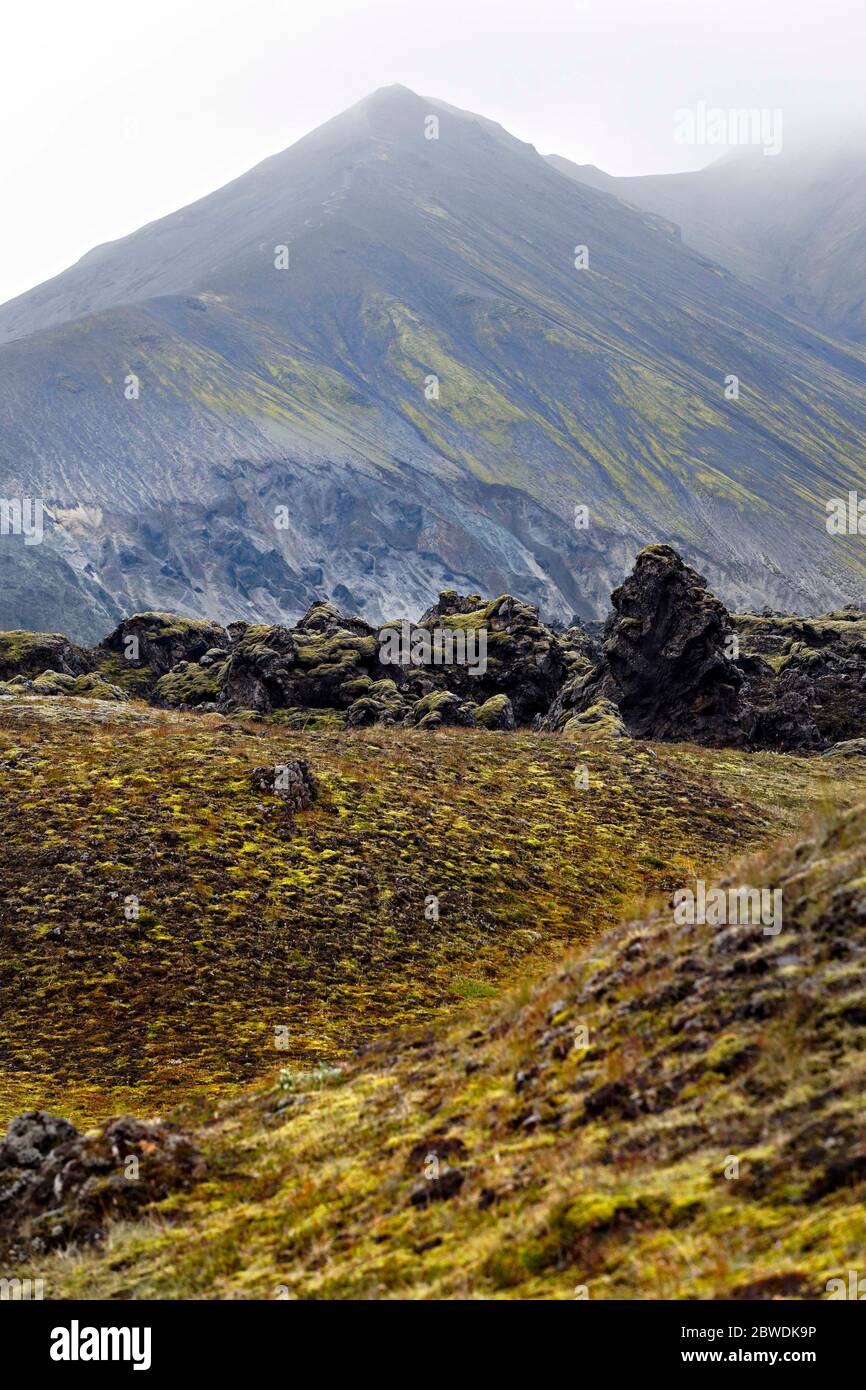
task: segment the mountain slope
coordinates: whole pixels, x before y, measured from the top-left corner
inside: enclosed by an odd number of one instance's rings
[[[767,158],[760,152],[747,151],[724,157],[693,173],[615,178],[589,165],[577,165],[559,156],[549,156],[551,166],[579,182],[607,192],[677,224],[687,244],[716,260],[743,280],[766,293],[790,313],[820,325],[825,332],[863,344],[866,340],[866,159],[855,143],[854,148],[812,150]]]
[[[496,125],[399,88],[388,87],[207,199],[91,254],[63,275],[0,310],[1,495],[43,496],[48,507],[46,541],[25,556],[41,599],[38,624],[90,642],[108,628],[107,610],[169,609],[217,619],[294,617],[319,596],[377,618],[407,614],[438,586],[519,593],[552,617],[601,616],[630,555],[646,541],[669,540],[697,564],[731,606],[766,603],[799,611],[831,607],[866,594],[866,562],[856,538],[826,536],[824,501],[865,483],[864,356],[790,323],[717,267],[685,248],[659,219],[569,180]],[[66,622],[56,573],[64,565],[64,590],[91,594],[89,617]],[[21,536],[0,538],[0,560],[13,567],[23,555]],[[0,597],[0,627],[20,627],[17,599]],[[724,381],[731,372],[741,379],[740,400],[725,400]],[[575,530],[574,507],[589,507],[590,528]],[[589,269],[574,269],[575,246],[589,247]],[[275,270],[275,247],[289,247],[289,269]],[[440,120],[439,139],[424,139],[429,114]],[[130,373],[139,380],[138,400],[125,398]]]

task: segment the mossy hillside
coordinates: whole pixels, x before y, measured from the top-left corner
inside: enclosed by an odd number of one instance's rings
[[[622,901],[633,893],[676,886],[691,867],[768,836],[818,796],[864,792],[866,772],[852,759],[841,780],[829,764],[727,754],[712,761],[695,750],[572,744],[550,737],[449,729],[436,734],[379,728],[351,733],[156,711],[141,704],[28,698],[0,706],[0,764],[4,801],[0,888],[3,926],[0,1037],[5,1116],[44,1104],[84,1121],[122,1110],[158,1113],[200,1092],[213,1099],[275,1066],[275,1028],[288,1027],[289,1057],[332,1058],[375,1030],[419,1021],[473,992],[467,981],[494,988],[575,941],[589,939],[614,921]],[[297,758],[307,759],[322,789],[316,808],[291,820],[280,801],[252,790],[251,769]],[[431,893],[439,898],[439,921],[424,914]],[[586,788],[576,785],[576,765],[588,768]]]
[[[758,311],[739,286],[630,211],[584,197],[544,163],[501,147],[445,177],[409,141],[397,157],[364,159],[364,175],[331,199],[339,154],[316,174],[307,215],[293,204],[283,177],[264,204],[291,217],[294,272],[277,285],[262,235],[226,234],[222,215],[213,224],[218,291],[196,284],[54,327],[35,347],[22,338],[9,361],[8,456],[26,456],[28,422],[38,418],[54,496],[75,467],[93,481],[87,513],[104,513],[82,542],[97,577],[110,587],[109,556],[134,552],[140,590],[169,608],[183,590],[176,577],[208,574],[209,603],[228,616],[237,597],[237,554],[244,553],[244,584],[261,602],[251,616],[271,615],[297,581],[299,606],[314,594],[295,569],[298,555],[316,553],[322,479],[347,472],[331,542],[344,559],[340,579],[379,620],[368,578],[369,547],[385,544],[391,567],[411,552],[415,576],[470,570],[486,588],[527,582],[527,548],[542,562],[531,587],[551,612],[605,614],[604,588],[618,576],[623,545],[676,533],[707,559],[730,601],[756,602],[766,588],[766,565],[749,570],[727,544],[733,525],[746,548],[766,555],[780,603],[802,601],[801,568],[820,604],[860,592],[866,560],[858,537],[827,537],[825,500],[863,482],[862,356]],[[232,497],[235,467],[256,480],[240,506],[225,509],[210,469],[216,454],[229,461],[224,497]],[[154,498],[175,495],[181,453],[192,512],[171,519],[171,544]],[[578,274],[563,231],[577,221],[596,254]],[[422,525],[384,522],[369,489],[378,476],[388,493],[388,514],[422,516]],[[136,369],[146,387],[134,412],[123,399],[121,361]],[[293,530],[274,535],[273,510],[289,484],[293,487]],[[46,350],[68,360],[61,389],[36,360]],[[575,503],[591,506],[593,532],[576,538],[572,519]],[[724,378],[733,369],[741,379],[741,399],[724,400]],[[430,373],[441,378],[438,401],[424,395]],[[793,527],[803,541],[795,561],[785,540]],[[494,174],[492,164],[513,154],[519,162]],[[467,152],[472,148],[474,121],[466,120]],[[400,255],[390,241],[399,226]]]
[[[387,1038],[342,1070],[296,1071],[290,1088],[262,1092],[230,1105],[200,1131],[212,1173],[192,1194],[165,1202],[150,1222],[112,1229],[105,1250],[39,1264],[51,1297],[190,1297],[606,1299],[826,1299],[828,1282],[863,1266],[866,1128],[862,1100],[866,1007],[860,963],[866,946],[866,806],[732,865],[722,882],[782,887],[784,908],[781,933],[766,936],[759,926],[679,926],[665,905],[624,923],[582,952],[565,958],[542,980],[434,1029]]]

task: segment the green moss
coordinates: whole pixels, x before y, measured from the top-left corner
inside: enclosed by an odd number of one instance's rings
[[[476,710],[475,715],[477,724],[485,728],[497,726],[510,703],[508,697],[502,693],[491,697],[482,703]]]
[[[115,656],[107,656],[98,661],[95,672],[108,683],[125,691],[131,699],[148,699],[154,690],[157,679],[156,675],[147,665],[139,665]]]
[[[444,729],[435,741],[411,729],[312,732],[120,705],[96,721],[81,704],[39,700],[0,707],[0,763],[9,767],[0,868],[5,957],[0,975],[0,1055],[14,1060],[2,1079],[8,1113],[46,1104],[87,1122],[124,1109],[166,1112],[175,1101],[187,1123],[201,1122],[209,1174],[197,1189],[162,1203],[152,1223],[113,1227],[106,1248],[39,1262],[55,1297],[272,1297],[278,1285],[303,1298],[470,1297],[572,1298],[580,1285],[594,1298],[734,1296],[756,1279],[797,1279],[798,1296],[813,1297],[853,1259],[862,1237],[862,1178],[837,1188],[817,1136],[839,1137],[847,1154],[862,1144],[862,988],[852,962],[823,955],[837,938],[859,946],[863,917],[845,906],[866,874],[863,811],[849,811],[813,833],[809,851],[783,844],[806,810],[866,799],[866,769],[764,754],[600,743],[591,749],[591,795],[574,792],[574,749],[553,737]],[[761,853],[727,872],[766,884],[798,877],[789,926],[810,980],[830,964],[838,973],[826,996],[792,990],[782,946],[763,938],[734,956],[714,946],[714,933],[671,931],[670,891],[738,848]],[[302,756],[313,766],[321,798],[289,827],[284,808],[252,789],[250,768]],[[443,1139],[464,1180],[450,1200],[413,1205],[426,1156]],[[75,851],[82,807],[87,806],[86,856]],[[807,1197],[811,1182],[831,1174],[826,1195]],[[142,908],[133,921],[122,910],[133,892]],[[287,1028],[288,1055],[275,1046],[275,1027]]]
[[[43,694],[50,695],[69,694],[73,693],[76,683],[76,678],[68,674],[46,671],[32,681],[34,691]]]
[[[168,706],[195,705],[218,701],[226,663],[215,663],[207,668],[194,663],[181,662],[155,684],[156,697]]]

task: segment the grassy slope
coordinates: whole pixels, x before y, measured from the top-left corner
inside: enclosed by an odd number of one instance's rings
[[[81,701],[22,701],[1,707],[0,760],[6,765],[3,860],[2,1090],[6,1115],[42,1103],[84,1121],[124,1108],[180,1112],[202,1123],[210,1179],[143,1227],[114,1230],[107,1255],[63,1256],[49,1268],[52,1295],[272,1296],[282,1286],[301,1296],[475,1295],[569,1297],[580,1282],[595,1296],[695,1295],[738,1287],[752,1268],[799,1272],[795,1292],[811,1288],[825,1266],[862,1235],[862,1219],[838,1195],[810,1213],[798,1205],[797,1170],[820,1167],[823,1138],[855,1133],[856,1042],[858,985],[849,960],[814,933],[808,967],[778,962],[800,950],[796,940],[759,938],[747,954],[711,951],[708,938],[667,940],[658,925],[647,939],[635,925],[597,937],[643,894],[665,893],[735,851],[775,842],[805,815],[866,798],[866,770],[853,763],[605,742],[579,748],[560,738],[448,730],[435,736],[382,730],[307,733]],[[288,836],[284,813],[249,789],[248,768],[302,754],[314,765],[324,796]],[[860,823],[800,860],[823,893],[859,875],[847,850],[863,831]],[[458,1196],[420,1209],[410,1199],[441,1136],[454,1140],[441,1161],[466,1171]],[[316,1064],[393,1025],[406,1025],[336,1077]],[[588,1118],[585,1096],[621,1079],[629,1085]],[[718,1177],[721,1160],[733,1152],[744,1160],[740,1184]],[[743,875],[743,882],[776,882],[783,852],[768,866]],[[143,917],[126,923],[120,906],[131,891],[141,897]],[[293,1054],[274,1052],[273,1027],[288,1022]],[[269,1089],[280,1061],[296,1078],[291,1090]],[[424,921],[426,893],[440,893],[440,923]],[[737,1008],[770,992],[767,1008],[728,1018]],[[632,1087],[649,1100],[649,1113],[629,1113]],[[575,763],[590,767],[589,790],[574,789]],[[813,926],[812,884],[804,880],[804,923]],[[590,1051],[573,1048],[576,1026],[590,1028]],[[684,1003],[678,982],[699,979],[703,987]],[[800,988],[821,967],[821,991]],[[583,943],[583,954],[563,958],[565,943]]]
[[[144,1297],[371,1297],[666,1298],[825,1297],[827,1281],[863,1264],[866,1131],[862,1108],[866,1004],[860,964],[866,944],[866,809],[860,807],[814,834],[744,862],[733,881],[783,886],[786,925],[775,939],[753,929],[674,928],[667,910],[621,925],[584,954],[569,957],[544,980],[443,1029],[383,1041],[334,1080],[300,1076],[288,1106],[277,1090],[231,1106],[205,1131],[213,1175],[190,1196],[169,1201],[152,1222],[113,1230],[106,1251],[61,1257],[41,1269],[53,1296]],[[449,1200],[412,1204],[437,1149],[444,1171],[459,1169],[463,1184]]]
[[[765,834],[767,813],[752,801],[745,778],[757,764],[732,757],[717,781],[703,755],[625,747],[590,760],[590,788],[574,789],[575,750],[560,739],[472,732],[304,732],[92,702],[48,698],[0,705],[0,763],[4,768],[4,833],[0,855],[0,914],[4,925],[0,1011],[3,1118],[41,1103],[88,1122],[122,1109],[159,1110],[201,1093],[214,1097],[288,1059],[275,1051],[275,1027],[288,1026],[291,1056],[330,1057],[371,1032],[424,1020],[439,1007],[489,992],[497,983],[614,923],[623,900],[638,891],[675,886],[694,865]],[[323,792],[315,809],[297,818],[295,834],[282,804],[251,789],[250,769],[300,756],[309,759]],[[783,773],[779,794],[799,801],[802,779]],[[425,897],[439,895],[439,923],[425,920]],[[139,918],[126,920],[126,899],[139,899]]]

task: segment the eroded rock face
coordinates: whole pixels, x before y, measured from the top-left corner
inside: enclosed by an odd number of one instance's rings
[[[181,662],[196,662],[209,651],[215,649],[226,650],[229,645],[228,632],[218,624],[202,620],[192,620],[174,614],[151,612],[124,618],[96,650],[97,654],[118,657],[132,667],[145,667],[157,678],[164,676]]]
[[[743,674],[727,654],[734,625],[725,607],[707,590],[706,581],[669,546],[655,545],[640,551],[632,573],[612,595],[614,612],[607,624],[600,665],[575,678],[572,709],[578,715],[605,698],[616,706],[629,733],[634,737],[691,741],[719,745],[744,743],[741,690]]]
[[[855,739],[866,733],[866,612],[854,606],[813,618],[773,614],[735,616],[741,649],[739,664],[747,679],[743,692],[749,708],[749,739],[754,746],[785,750],[821,749],[832,743]]]
[[[37,1110],[14,1118],[0,1144],[0,1249],[19,1259],[66,1245],[100,1240],[109,1217],[129,1217],[148,1204],[192,1183],[203,1173],[203,1157],[188,1135],[159,1121],[143,1122],[127,1116],[113,1120],[102,1130],[81,1134],[68,1120]]]
[[[45,672],[52,672],[74,677],[83,675],[93,670],[93,663],[90,653],[74,645],[63,634],[19,631],[0,632],[0,681],[8,682],[18,677],[29,679],[36,677]]]

